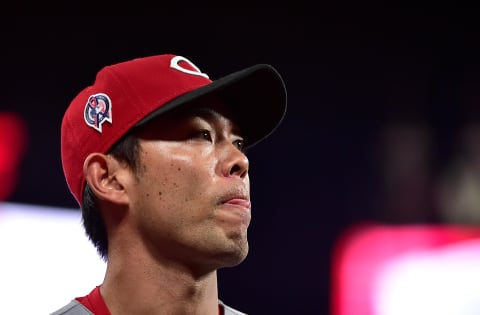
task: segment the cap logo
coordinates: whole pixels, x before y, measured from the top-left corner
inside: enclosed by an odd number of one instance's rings
[[[86,104],[84,114],[84,118],[87,125],[102,133],[102,123],[107,122],[112,123],[111,100],[107,95],[102,93],[98,93],[90,96]]]
[[[207,74],[201,72],[199,68],[197,67],[190,61],[186,58],[181,56],[176,56],[171,59],[170,66],[172,68],[180,71],[187,74],[195,75],[204,77],[208,79],[209,78]],[[182,67],[181,62],[185,62],[193,69],[189,69]]]

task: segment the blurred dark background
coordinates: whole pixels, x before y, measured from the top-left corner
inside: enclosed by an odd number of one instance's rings
[[[250,231],[251,252],[246,261],[238,267],[220,271],[220,297],[227,303],[250,314],[328,314],[330,305],[331,275],[331,255],[339,236],[349,227],[360,222],[372,221],[392,224],[434,222],[474,222],[478,217],[467,209],[460,216],[451,215],[458,192],[451,187],[461,187],[463,170],[477,167],[480,143],[478,124],[480,111],[480,54],[478,9],[463,7],[401,7],[307,4],[298,2],[294,5],[274,5],[262,8],[198,8],[186,13],[179,10],[157,9],[155,16],[147,9],[134,16],[5,16],[0,20],[2,45],[0,52],[2,112],[18,115],[25,123],[26,133],[15,141],[24,141],[15,174],[8,178],[16,185],[3,199],[14,202],[78,208],[64,181],[61,165],[59,137],[61,118],[70,100],[84,87],[92,83],[96,73],[102,66],[141,56],[172,52],[187,57],[213,79],[255,63],[271,63],[284,76],[288,92],[288,111],[284,122],[273,136],[250,151],[253,207],[253,219]],[[0,137],[5,144],[14,134],[3,128]]]

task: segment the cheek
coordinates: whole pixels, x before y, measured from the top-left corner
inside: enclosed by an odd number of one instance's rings
[[[181,235],[185,233],[189,234],[194,232],[199,223],[212,217],[216,202],[212,188],[209,172],[204,172],[205,168],[184,160],[170,159],[162,165],[155,163],[150,163],[147,171],[140,180],[138,190],[139,195],[138,208],[139,223],[152,233],[159,233],[167,238]]]
[[[209,184],[214,177],[214,164],[198,158],[192,158],[192,156],[183,154],[181,155],[177,154],[164,154],[155,158],[147,159],[147,155],[143,163],[143,173],[140,177],[140,185],[142,185],[144,190],[142,193],[144,198],[152,198],[159,199],[165,202],[187,202],[202,196]]]

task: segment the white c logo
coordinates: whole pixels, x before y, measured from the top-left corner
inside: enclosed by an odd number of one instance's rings
[[[199,68],[197,67],[190,61],[186,58],[181,56],[175,56],[175,57],[171,59],[170,67],[185,73],[193,75],[202,76],[208,79],[209,78],[207,74],[201,72]],[[181,67],[180,64],[181,61],[187,62],[195,71]]]

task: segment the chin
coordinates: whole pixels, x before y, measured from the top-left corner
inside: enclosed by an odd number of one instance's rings
[[[233,267],[238,265],[243,262],[246,258],[248,254],[249,249],[248,247],[248,243],[245,245],[241,245],[243,246],[236,247],[234,251],[230,252],[226,255],[225,264],[226,267]]]

